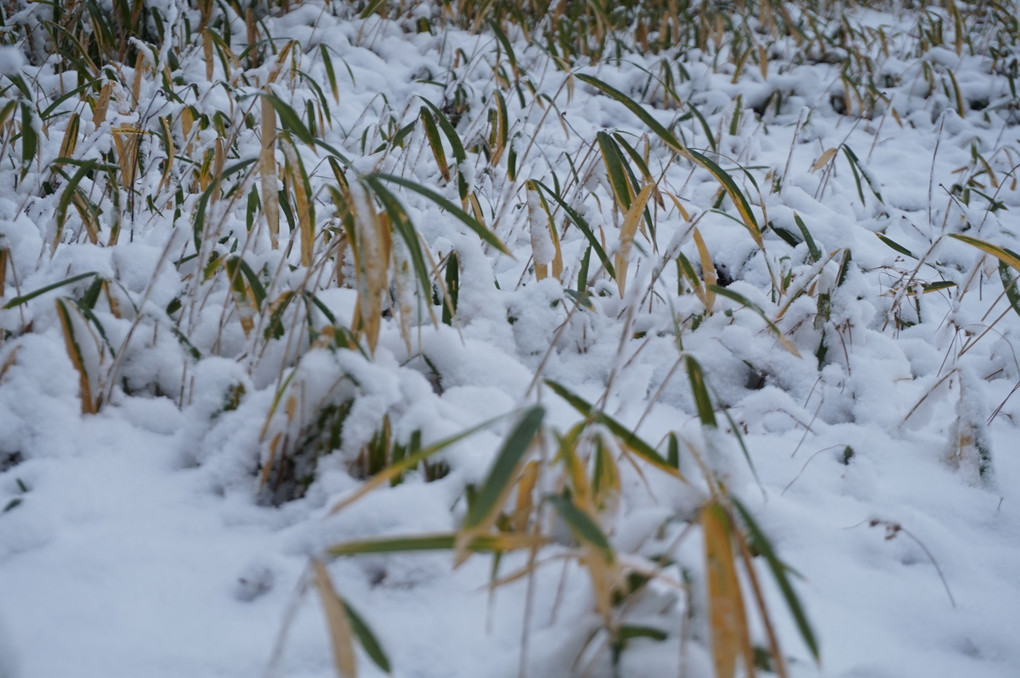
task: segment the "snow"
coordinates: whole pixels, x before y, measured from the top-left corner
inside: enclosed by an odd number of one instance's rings
[[[1020,196],[1015,179],[1020,137],[1015,95],[986,57],[940,45],[915,54],[908,10],[855,9],[852,20],[888,30],[890,55],[877,56],[884,98],[868,111],[854,98],[842,114],[831,102],[845,93],[839,65],[793,56],[790,40],[774,45],[768,74],[750,66],[736,79],[701,49],[674,56],[691,76],[674,84],[682,103],[670,101],[657,78],[664,57],[638,54],[577,67],[641,102],[648,114],[706,155],[711,142],[697,117],[676,118],[687,104],[705,114],[721,165],[746,194],[764,235],[759,248],[715,178],[667,149],[626,106],[565,73],[517,31],[509,32],[531,90],[503,89],[518,162],[516,183],[484,153],[497,68],[496,40],[449,27],[443,35],[413,32],[414,20],[441,21],[421,2],[404,17],[359,19],[310,0],[262,18],[272,36],[299,40],[292,61],[308,78],[281,76],[272,90],[302,117],[321,87],[333,121],[317,134],[351,159],[347,180],[376,171],[408,177],[462,207],[456,176],[472,187],[481,219],[513,252],[502,256],[434,203],[389,183],[414,225],[427,263],[458,255],[457,318],[447,326],[429,295],[413,296],[412,249],[395,235],[386,266],[395,283],[375,349],[349,347],[340,332],[356,314],[355,267],[336,264],[345,227],[327,189],[337,184],[322,149],[297,142],[288,155],[309,170],[319,230],[314,271],[300,265],[299,237],[290,252],[270,250],[261,221],[249,232],[245,213],[255,174],[223,179],[239,192],[209,207],[199,259],[191,231],[201,192],[182,172],[109,243],[114,208],[96,172],[81,182],[82,195],[102,205],[100,242],[93,244],[73,207],[58,242],[50,170],[33,164],[24,174],[9,131],[0,150],[0,246],[7,254],[0,318],[0,678],[335,675],[325,617],[309,574],[309,559],[325,558],[336,589],[370,625],[401,678],[713,675],[699,510],[714,486],[705,468],[749,509],[785,565],[822,648],[816,666],[776,582],[760,564],[758,580],[792,677],[1020,676],[1020,505],[1018,316],[1003,292],[996,260],[950,235],[966,235],[1020,252]],[[347,541],[456,531],[467,512],[467,490],[481,487],[521,408],[541,403],[546,424],[530,458],[555,467],[558,447],[582,418],[543,381],[564,385],[665,455],[674,435],[687,484],[636,459],[604,422],[584,431],[593,450],[599,435],[618,463],[620,489],[597,516],[620,561],[660,575],[616,611],[619,621],[666,631],[666,640],[631,639],[614,669],[586,570],[578,562],[569,525],[546,505],[532,516],[550,536],[531,575],[488,586],[530,565],[527,551],[504,554],[496,576],[486,554],[454,567],[453,553],[391,553],[330,559],[328,548]],[[649,201],[656,238],[639,222],[623,298],[593,251],[588,265],[589,295],[573,295],[589,241],[551,200],[565,272],[538,282],[531,266],[551,264],[556,253],[544,204],[524,180],[553,184],[613,258],[622,219],[595,137],[597,132],[618,133],[678,203]],[[229,111],[239,160],[259,155],[259,134],[242,123],[270,66],[251,69],[235,89],[208,86],[199,46],[170,73],[165,43],[151,54],[182,87],[171,102],[147,79],[140,98],[176,121],[184,102],[200,111]],[[432,480],[418,468],[333,512],[364,485],[363,456],[387,419],[397,444],[431,445],[481,425],[428,460],[448,473]],[[444,180],[418,127],[397,146],[392,135],[418,120],[423,98],[445,109],[468,151],[462,162],[443,139],[453,180]],[[49,103],[78,84],[20,44],[0,47],[0,78],[19,74]],[[118,85],[104,124],[95,129],[83,105],[78,159],[102,159],[116,127],[147,124],[131,93]],[[674,263],[680,253],[703,276],[692,225],[703,235],[722,288],[750,303],[718,294],[711,314]],[[210,259],[242,256],[265,289],[261,310]],[[688,374],[688,356],[704,369],[720,428],[704,427]],[[100,411],[83,413],[80,377],[56,300],[62,300]],[[39,140],[42,159],[55,159],[75,100],[65,100]],[[220,134],[196,123],[189,141],[176,124],[177,155],[208,147]],[[542,474],[533,496],[559,494],[567,482],[560,472]],[[260,472],[293,459],[295,477],[275,485]],[[268,313],[293,290],[275,338]],[[340,102],[327,84],[323,53],[331,55]],[[383,675],[360,649],[358,675]],[[25,299],[48,285],[92,273],[71,284]],[[163,2],[175,23],[192,10]],[[821,259],[802,241],[799,221],[809,230]],[[81,301],[96,281],[104,283],[91,307]],[[234,16],[233,39],[241,52],[245,30]],[[764,647],[764,626],[754,617],[752,639]],[[357,211],[380,209],[365,191]],[[961,117],[949,72],[966,101]],[[168,156],[149,144],[145,162]],[[140,183],[155,192],[160,169]]]

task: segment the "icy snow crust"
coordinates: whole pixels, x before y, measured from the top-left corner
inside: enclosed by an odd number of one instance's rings
[[[227,281],[187,264],[198,195],[187,195],[180,214],[137,211],[113,246],[91,244],[73,211],[55,247],[57,194],[42,197],[37,166],[21,182],[5,159],[0,200],[0,246],[9,250],[4,302],[82,273],[98,272],[121,307],[95,306],[107,339],[76,319],[100,411],[82,415],[79,373],[70,359],[54,299],[79,299],[92,279],[61,287],[0,312],[0,544],[0,677],[34,677],[335,675],[324,619],[314,591],[302,594],[309,560],[343,540],[454,531],[464,516],[464,487],[482,482],[513,419],[501,420],[441,453],[450,474],[431,483],[415,472],[331,515],[330,508],[359,487],[354,461],[387,416],[395,440],[431,443],[538,401],[551,431],[567,432],[579,414],[541,383],[551,378],[600,406],[664,453],[667,434],[680,433],[752,511],[786,564],[821,645],[822,665],[815,666],[771,577],[760,577],[793,676],[1020,676],[1020,460],[1017,456],[1020,319],[1009,306],[994,258],[947,235],[961,232],[1020,252],[1019,112],[1006,80],[983,58],[940,46],[914,56],[909,13],[861,10],[850,19],[897,34],[876,60],[889,82],[874,110],[834,111],[841,64],[783,61],[792,44],[778,42],[767,74],[749,66],[736,81],[696,50],[674,57],[690,77],[675,81],[676,94],[704,114],[718,153],[698,120],[669,99],[654,77],[665,55],[637,55],[576,69],[621,91],[728,172],[748,198],[764,240],[760,248],[711,174],[674,153],[626,106],[568,74],[512,32],[517,58],[535,94],[503,89],[517,156],[516,182],[479,152],[494,101],[497,42],[490,34],[408,32],[413,20],[356,19],[308,0],[286,15],[265,17],[271,36],[299,41],[292,59],[325,92],[333,122],[318,133],[359,171],[404,175],[460,204],[456,180],[444,181],[420,124],[394,149],[381,137],[419,119],[423,98],[442,106],[461,90],[467,109],[455,125],[469,153],[451,172],[465,176],[489,225],[514,256],[501,255],[434,203],[391,184],[435,262],[456,251],[461,279],[455,325],[432,324],[427,295],[409,299],[413,315],[386,314],[374,355],[309,344],[308,331],[330,324],[321,309],[289,310],[281,338],[245,333]],[[399,677],[512,676],[548,676],[613,674],[606,648],[584,643],[599,626],[586,573],[563,555],[570,536],[555,525],[563,541],[540,552],[536,574],[488,592],[491,558],[478,555],[454,570],[450,552],[352,557],[328,563],[335,585],[377,633]],[[685,592],[657,582],[626,613],[628,621],[667,630],[666,641],[634,640],[623,652],[618,672],[626,677],[711,674],[701,546],[695,514],[705,488],[621,463],[622,495],[600,520],[619,555],[646,563],[694,525],[672,554],[663,578],[693,581]],[[649,201],[657,229],[636,232],[624,295],[590,256],[591,296],[582,305],[571,295],[588,240],[556,212],[563,275],[536,281],[533,264],[551,264],[556,248],[528,178],[557,186],[615,256],[623,223],[595,138],[615,131],[643,155],[660,188],[680,200]],[[206,246],[228,255],[232,242],[253,271],[266,273],[268,299],[304,285],[344,327],[355,314],[356,288],[325,273],[308,282],[298,248],[273,250],[261,216],[249,232],[243,200],[210,208]],[[274,506],[258,482],[273,433],[313,422],[324,403],[350,401],[341,447],[320,459],[303,497]],[[680,252],[703,274],[691,227],[695,221],[724,287],[760,308],[800,355],[793,354],[757,312],[719,293],[711,315],[674,264]],[[702,431],[683,362],[687,354],[702,364],[718,408],[726,407],[751,456],[760,486],[720,410],[721,432]],[[98,159],[117,124],[139,124],[128,93],[116,87],[106,120],[97,129],[84,107],[78,155]],[[54,101],[74,82],[4,47],[0,73],[20,72],[43,100]],[[326,186],[335,181],[321,150],[298,142],[323,229],[337,226]],[[179,91],[190,106],[242,118],[224,87]],[[272,90],[301,114],[317,95],[305,80],[283,76]],[[59,117],[40,140],[43,162],[57,158],[65,124]],[[173,77],[203,84],[206,67],[195,47]],[[259,130],[240,126],[237,160],[259,157]],[[975,176],[1001,209],[975,194],[967,205],[950,191]],[[146,77],[138,99],[165,115],[173,107]],[[953,458],[962,437],[992,451],[989,465],[969,449]],[[332,55],[340,102],[333,101],[321,50]],[[500,567],[505,575],[527,564],[527,555],[511,554]],[[815,262],[794,217],[804,222],[822,256]],[[946,70],[971,106],[961,119]],[[922,69],[931,68],[948,86],[928,92]],[[276,393],[299,393],[291,422]],[[140,178],[142,195],[157,190],[158,168]],[[682,454],[681,470],[697,480],[699,466]],[[832,300],[828,319],[817,319],[822,293]],[[860,160],[857,182],[844,146]],[[360,654],[363,676],[380,672]],[[281,241],[293,237],[281,217]]]

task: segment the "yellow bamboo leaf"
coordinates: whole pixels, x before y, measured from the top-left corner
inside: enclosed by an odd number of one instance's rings
[[[269,455],[260,472],[259,483],[260,488],[264,486],[268,482],[269,476],[274,466],[274,464],[283,436],[283,432],[277,432],[270,441],[269,446]]]
[[[206,81],[211,82],[213,78],[214,61],[213,60],[213,43],[212,36],[208,29],[203,29],[202,34],[203,57],[204,57],[206,69]]]
[[[540,466],[538,461],[532,460],[526,463],[521,473],[517,488],[517,498],[511,521],[512,528],[518,532],[524,532],[527,528],[533,507],[533,492],[539,476]]]
[[[717,284],[717,275],[713,261],[701,234],[697,227],[695,227],[692,234],[696,246],[698,250],[702,269],[702,275],[705,285],[704,297],[703,301],[705,305],[707,314],[711,314],[713,310],[716,293],[709,287]]]
[[[664,192],[667,197],[669,197],[674,204],[681,216],[685,221],[691,221],[690,215],[680,202],[678,198],[673,194],[668,192]]]
[[[93,110],[93,122],[97,130],[105,121],[113,86],[113,81],[107,81],[102,88]]]
[[[263,96],[261,100],[262,144],[260,159],[261,188],[262,192],[261,202],[269,231],[272,249],[278,248],[279,242],[279,207],[277,183],[277,166],[275,157],[276,137],[276,113],[268,96]]]
[[[134,66],[134,77],[132,87],[132,101],[137,105],[139,100],[141,85],[145,69],[145,52],[139,49]]]
[[[83,355],[81,346],[77,338],[70,308],[62,299],[56,299],[56,306],[68,356],[79,376],[79,392],[81,403],[81,410],[83,414],[94,414],[97,410],[97,404],[93,397],[90,379]]]
[[[619,248],[614,259],[614,264],[619,292],[622,298],[625,291],[627,269],[629,264],[629,257],[633,242],[642,214],[654,188],[654,184],[648,183],[637,195],[625,216],[621,229]]]
[[[838,148],[828,148],[815,162],[811,168],[811,172],[817,171],[825,166],[834,158],[838,151]]]
[[[343,603],[338,596],[326,568],[320,560],[312,559],[312,565],[316,586],[319,592],[329,631],[336,671],[341,678],[355,678],[357,674],[353,637],[350,621]]]
[[[731,540],[731,520],[724,507],[717,502],[712,502],[703,508],[701,518],[705,542],[707,588],[712,642],[712,652],[716,678],[731,678],[735,675],[738,659],[743,658],[745,664],[753,655],[751,650],[744,603],[739,583]]]
[[[287,42],[278,54],[267,80],[267,85],[272,83],[277,79],[283,68],[283,65],[294,46],[297,44],[297,41],[292,40]]]

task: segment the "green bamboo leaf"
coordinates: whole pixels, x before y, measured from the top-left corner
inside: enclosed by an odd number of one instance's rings
[[[459,163],[466,160],[466,154],[462,143],[454,127],[442,110],[430,101],[426,99],[422,98],[423,103],[431,109],[434,116],[440,127],[446,135],[453,151],[455,160]]]
[[[358,18],[363,20],[368,18],[374,14],[383,5],[386,0],[371,0],[362,11],[359,15]]]
[[[371,189],[382,204],[389,218],[391,227],[395,229],[404,241],[407,247],[418,282],[422,290],[430,290],[429,273],[417,234],[405,210],[397,198],[381,183],[369,176],[362,178],[362,184]]]
[[[297,295],[293,290],[287,290],[275,301],[270,306],[271,311],[263,332],[263,338],[267,340],[271,338],[281,338],[285,333],[286,329],[283,324],[283,314]]]
[[[451,533],[412,536],[402,536],[352,541],[338,544],[329,547],[325,550],[329,555],[338,556],[403,552],[410,552],[444,550],[452,550],[456,536]]]
[[[32,124],[32,110],[26,102],[22,102],[21,107],[21,143],[22,147],[21,170],[21,178],[25,177],[34,160],[38,146],[38,135]]]
[[[445,281],[447,298],[443,300],[442,322],[447,325],[451,325],[456,315],[459,298],[460,277],[459,276],[459,258],[456,252],[452,252],[447,259],[445,277]]]
[[[498,512],[515,479],[515,470],[537,434],[545,413],[544,408],[536,405],[524,413],[506,439],[486,479],[471,505],[461,527],[461,531],[468,531],[482,527]]]
[[[452,551],[459,536],[454,533],[434,533],[425,535],[399,536],[346,542],[327,547],[325,553],[335,556],[432,551]],[[543,544],[547,540],[528,535],[494,534],[481,534],[472,536],[466,547],[468,551],[497,553],[520,548],[527,548]]]
[[[874,184],[869,174],[861,164],[857,156],[849,146],[843,145],[842,149],[847,159],[853,173],[858,193],[863,205],[865,201],[860,179],[863,177],[872,193],[875,195],[879,202],[883,202],[882,196]]]
[[[1020,316],[1020,292],[1017,288],[1017,278],[1011,275],[1009,266],[1004,262],[1000,260],[998,268],[1000,276],[1004,289],[1008,301],[1015,312]]]
[[[777,325],[767,317],[764,311],[756,304],[742,295],[727,288],[717,285],[706,285],[707,289],[732,300],[753,311],[759,315],[773,333],[784,348],[796,357],[800,357],[800,353],[791,341],[785,336]]]
[[[852,260],[851,250],[847,247],[841,259],[837,274],[837,287],[841,287],[845,281],[849,269],[849,265]]]
[[[701,125],[710,145],[712,151],[717,153],[717,145],[711,128],[706,119],[696,107],[692,104],[688,102],[688,106],[691,112]]]
[[[552,495],[545,498],[551,504],[579,541],[589,544],[597,549],[607,563],[612,563],[614,559],[614,553],[607,537],[595,520],[587,513],[576,506],[566,495]]]
[[[700,364],[689,354],[686,358],[686,364],[690,383],[698,414],[702,425],[717,428],[713,405],[708,393],[703,371]]]
[[[922,284],[923,293],[927,293],[955,287],[957,283],[950,281],[938,281],[938,282]],[[1008,274],[1008,267],[1006,267],[1000,261],[1000,275],[1004,267]]]
[[[352,631],[366,653],[379,668],[387,674],[391,673],[391,664],[385,652],[369,626],[345,598],[337,594],[338,598],[342,604],[349,620]]]
[[[455,217],[471,229],[485,242],[506,254],[512,256],[506,247],[492,232],[466,212],[443,196],[432,190],[407,179],[395,175],[380,173],[376,173],[365,176],[363,180],[378,190],[381,185],[380,180],[396,184],[421,195],[432,201]]]
[[[64,187],[60,197],[55,211],[56,231],[53,242],[54,247],[59,243],[66,220],[67,211],[74,196],[78,191],[78,185],[84,178],[95,170],[96,166],[96,160],[91,160],[82,164]]]
[[[709,171],[713,176],[720,183],[735,205],[743,223],[760,249],[764,247],[761,232],[754,216],[750,205],[742,192],[729,174],[713,161],[707,157],[693,150],[685,149],[684,154],[691,158],[694,162]]]
[[[794,218],[795,222],[800,230],[805,242],[807,245],[811,256],[812,262],[818,262],[822,257],[821,251],[816,244],[810,232],[799,215],[795,213]]]
[[[532,179],[528,182],[541,189],[561,207],[570,220],[583,234],[611,277],[615,279],[615,270],[607,254],[598,239],[585,219],[571,207],[558,195],[551,189],[540,181]]]
[[[684,476],[677,470],[676,466],[663,457],[650,445],[618,421],[607,414],[594,410],[593,406],[582,398],[557,382],[547,379],[544,383],[558,395],[566,401],[581,414],[591,421],[599,423],[605,426],[616,436],[618,440],[639,457],[657,468],[686,482]]]
[[[466,161],[466,155],[463,144],[454,127],[442,110],[427,99],[422,98],[423,103],[431,110],[440,128],[446,136],[451,146],[454,158],[458,168],[457,176],[459,197],[463,201],[467,199],[469,187],[465,178],[460,170],[460,165]]]
[[[604,162],[610,182],[618,204],[622,212],[626,213],[632,204],[634,195],[636,191],[628,179],[624,161],[619,148],[613,139],[606,132],[598,132],[596,137]]]
[[[278,115],[281,128],[292,133],[305,144],[312,146],[316,144],[316,138],[310,131],[293,108],[284,102],[275,95],[267,92],[259,92],[258,95],[269,101]]]
[[[28,87],[21,75],[14,73],[6,73],[5,76],[9,81],[13,83],[25,99],[32,100],[33,96],[32,90]]]
[[[787,576],[787,567],[777,557],[771,543],[754,520],[750,513],[736,498],[731,496],[730,499],[739,513],[751,539],[754,550],[764,557],[774,577],[793,616],[801,636],[816,662],[820,664],[820,652],[818,642],[804,610]]]
[[[21,296],[13,298],[5,304],[2,308],[7,309],[13,308],[21,305],[35,298],[48,292],[90,277],[97,276],[98,272],[86,272],[43,287]]]
[[[422,106],[420,112],[420,117],[422,121],[426,136],[441,174],[444,180],[449,181],[451,175],[445,152],[436,123],[426,106]]]
[[[503,29],[498,22],[491,17],[487,22],[496,38],[500,46],[506,54],[512,70],[516,77],[518,73],[518,68],[515,53],[507,36]]]
[[[642,106],[618,90],[595,77],[578,73],[575,77],[584,82],[595,87],[624,105],[642,121],[674,151],[682,153],[687,149],[675,136],[651,116]]]
[[[336,77],[331,58],[329,54],[327,44],[320,44],[320,51],[328,83],[336,103],[339,103],[339,92]]]

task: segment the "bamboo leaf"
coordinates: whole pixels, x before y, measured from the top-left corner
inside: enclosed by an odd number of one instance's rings
[[[714,408],[706,385],[703,371],[700,364],[689,354],[686,358],[686,364],[690,383],[698,414],[702,425],[717,429],[717,424],[714,414]]]
[[[337,595],[344,608],[352,630],[365,652],[379,668],[387,674],[391,673],[391,665],[389,659],[372,630],[346,599],[341,596]]]
[[[83,414],[94,414],[97,410],[96,403],[93,397],[91,383],[80,343],[75,335],[74,324],[69,308],[63,299],[58,298],[55,302],[68,356],[79,376],[81,410]]]
[[[752,212],[751,207],[746,198],[729,174],[713,161],[707,157],[693,150],[685,149],[683,154],[689,157],[697,164],[708,170],[721,185],[736,206],[743,223],[760,249],[764,247],[761,231]]]
[[[389,219],[389,225],[397,231],[407,248],[419,284],[422,290],[430,290],[429,274],[425,261],[425,256],[423,252],[416,232],[405,210],[399,201],[384,185],[377,181],[371,175],[362,179],[362,183],[372,190],[382,204]]]
[[[794,618],[801,636],[816,662],[820,664],[820,652],[818,642],[801,604],[787,576],[787,568],[777,557],[771,543],[754,520],[749,511],[734,497],[729,497],[737,510],[751,539],[755,551],[764,557]]]
[[[571,222],[581,230],[592,249],[599,258],[609,275],[614,278],[616,277],[615,269],[600,242],[585,219],[565,202],[562,198],[541,182],[537,180],[528,180],[535,186],[541,189],[561,207]]]
[[[725,510],[717,501],[702,508],[701,519],[705,542],[707,588],[712,644],[712,651],[716,678],[731,678],[735,675],[738,658],[744,658],[748,676],[753,675],[752,656],[745,608],[737,574],[731,539],[732,526]]]
[[[1020,255],[1009,250],[995,245],[989,242],[968,236],[957,234],[950,234],[950,237],[975,247],[995,257],[1015,270],[1020,272]]]
[[[1010,275],[1010,270],[1008,265],[1004,262],[1000,261],[998,267],[999,272],[1006,296],[1008,301],[1015,312],[1020,316],[1020,292],[1017,288],[1017,278]]]
[[[715,267],[710,254],[698,228],[694,227],[692,235],[699,254],[703,277],[705,285],[709,286],[713,286],[717,284],[717,275]],[[715,298],[715,293],[709,289],[705,289],[703,302],[706,308],[706,312],[711,314],[713,309]]]
[[[597,411],[585,400],[557,382],[547,379],[544,383],[558,395],[566,401],[589,420],[604,425],[617,437],[619,442],[640,458],[657,468],[687,483],[685,478],[674,465],[660,455],[655,449],[618,421],[603,412]]]
[[[675,152],[684,152],[686,148],[675,136],[651,116],[642,106],[626,95],[604,82],[592,76],[583,74],[576,74],[577,79],[595,87],[625,106],[640,119]]]
[[[312,565],[316,586],[319,592],[330,633],[330,637],[334,659],[334,664],[338,674],[342,678],[355,678],[357,674],[351,626],[344,605],[336,592],[327,570],[321,561],[313,558]]]
[[[369,492],[376,488],[386,484],[411,469],[417,466],[431,456],[469,436],[490,426],[504,417],[503,415],[485,421],[475,426],[436,442],[415,453],[411,454],[383,469],[364,482],[356,491],[333,506],[330,513],[334,513],[349,505]]]
[[[621,228],[619,248],[615,256],[615,260],[617,275],[616,280],[621,298],[625,292],[626,275],[629,264],[629,256],[640,219],[647,203],[655,187],[653,183],[648,183],[636,197],[626,212]]]
[[[423,105],[420,111],[420,116],[425,132],[428,141],[440,172],[444,180],[449,181],[451,176],[444,148],[435,121],[427,108]]]
[[[365,176],[363,180],[376,188],[380,186],[382,181],[396,184],[421,195],[432,201],[458,219],[474,232],[483,240],[505,254],[512,256],[506,247],[492,232],[466,212],[438,193],[407,179],[395,175],[380,173],[376,173]]]
[[[27,174],[35,157],[38,146],[38,134],[32,124],[33,118],[32,111],[27,102],[21,102],[21,144],[22,148],[21,167],[21,178],[23,179]]]
[[[435,533],[423,535],[390,537],[353,541],[336,544],[327,548],[325,553],[335,556],[432,551],[452,551],[463,535],[456,533]],[[505,534],[477,534],[470,537],[465,548],[471,552],[490,552],[495,553],[535,547],[548,543],[545,538],[531,535]]]
[[[794,215],[794,219],[803,236],[806,243],[813,262],[818,262],[822,257],[821,251],[816,244],[810,232],[799,215],[795,213]]]
[[[575,505],[569,497],[561,495],[546,496],[546,501],[550,503],[570,529],[579,542],[587,544],[595,548],[606,563],[612,563],[614,559],[614,553],[608,539],[596,521],[586,512]]]
[[[311,132],[291,106],[284,102],[275,95],[267,91],[257,93],[271,105],[279,119],[280,127],[294,135],[304,143],[310,146],[316,145],[316,138]]]
[[[720,295],[728,298],[753,311],[762,318],[784,348],[796,357],[800,357],[800,353],[794,345],[782,332],[777,325],[766,316],[764,311],[758,306],[742,295],[727,288],[716,285],[705,286]]]
[[[606,132],[598,132],[596,137],[611,186],[618,205],[623,213],[628,212],[633,200],[634,189],[629,180],[621,153],[614,140]]]
[[[838,148],[828,148],[815,162],[812,166],[810,171],[815,172],[829,164],[838,152]]]
[[[523,414],[511,431],[499,452],[487,478],[478,492],[467,513],[461,527],[462,532],[486,529],[501,508],[516,478],[516,469],[538,432],[545,413],[541,406],[534,406]]]
[[[95,271],[80,274],[55,283],[50,284],[26,294],[12,299],[3,305],[2,309],[10,309],[21,305],[31,300],[48,292],[84,279],[98,275]]]

